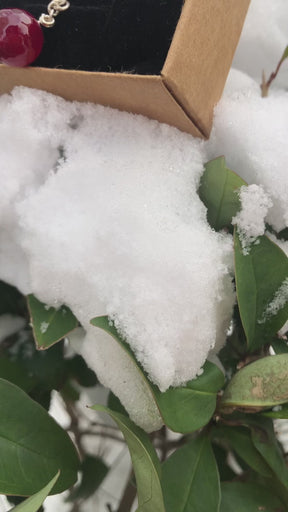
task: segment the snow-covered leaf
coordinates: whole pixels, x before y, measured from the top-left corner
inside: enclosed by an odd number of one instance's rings
[[[98,317],[91,320],[91,324],[103,329],[112,336],[130,356],[138,370],[144,386],[151,395],[156,403],[163,420],[166,425],[172,430],[183,433],[194,431],[206,425],[212,416],[216,406],[216,401],[217,393],[224,384],[224,376],[217,366],[210,362],[206,362],[202,375],[190,381],[184,386],[180,386],[176,388],[171,388],[164,393],[160,392],[158,387],[152,384],[147,377],[141,366],[137,361],[133,353],[128,344],[123,341],[113,324],[109,321],[108,317]]]
[[[235,228],[234,237],[235,263],[236,289],[240,315],[247,339],[248,349],[253,351],[269,341],[269,339],[279,331],[286,321],[288,317],[288,258],[282,250],[266,236],[262,236],[258,238],[258,243],[252,245],[248,254],[243,254],[240,240]]]

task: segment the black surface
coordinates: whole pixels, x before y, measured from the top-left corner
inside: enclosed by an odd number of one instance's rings
[[[50,29],[44,29],[45,44],[41,54],[34,65],[48,67],[58,67],[68,69],[76,69],[98,71],[138,73],[143,74],[159,74],[163,66],[180,14],[183,0],[71,0],[70,8],[57,16],[55,26]],[[38,19],[42,12],[46,12],[47,4],[38,1],[0,0],[0,8],[18,8],[25,9]]]

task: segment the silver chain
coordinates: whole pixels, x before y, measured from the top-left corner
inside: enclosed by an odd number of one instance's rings
[[[48,4],[47,8],[47,12],[49,13],[42,13],[38,20],[40,24],[47,28],[50,28],[54,26],[55,22],[55,17],[61,12],[66,10],[70,7],[70,3],[66,0],[53,0]]]

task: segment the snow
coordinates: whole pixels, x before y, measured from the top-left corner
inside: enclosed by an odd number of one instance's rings
[[[41,322],[40,327],[40,331],[43,335],[44,334],[46,333],[49,326],[49,323],[45,322]]]
[[[261,83],[262,72],[264,71],[267,79],[276,67],[288,43],[287,29],[288,23],[288,11],[287,0],[251,0],[250,6],[248,12],[241,37],[233,62],[233,67],[243,71]],[[276,85],[286,88],[288,83],[288,60],[282,64],[281,72],[276,79]]]
[[[278,232],[288,226],[288,176],[287,172],[288,148],[286,141],[288,129],[288,92],[271,90],[268,98],[261,98],[260,90],[252,79],[245,79],[241,72],[232,70],[230,74],[224,96],[216,108],[213,132],[208,146],[211,157],[221,149],[221,154],[225,155],[227,165],[241,176],[249,184],[255,184],[262,185],[264,191],[268,193],[273,203],[273,207],[268,212],[267,220]],[[240,88],[236,85],[240,79]]]
[[[272,316],[276,315],[286,304],[288,300],[288,277],[287,277],[276,292],[272,300],[268,305],[265,310],[263,315],[265,319],[269,318]]]
[[[234,304],[232,242],[230,234],[213,232],[206,220],[206,211],[197,194],[204,162],[224,154],[228,165],[249,184],[239,192],[243,207],[234,219],[248,244],[263,232],[267,221],[277,232],[288,226],[288,175],[287,171],[288,93],[272,86],[268,98],[261,98],[260,77],[263,66],[269,72],[275,67],[288,41],[284,29],[288,14],[286,1],[253,0],[235,61],[238,70],[231,70],[223,97],[216,109],[213,130],[209,142],[203,142],[175,129],[141,117],[99,106],[67,102],[44,92],[19,88],[0,98],[0,170],[2,187],[0,193],[0,278],[18,287],[24,294],[33,293],[49,306],[58,307],[67,304],[83,326],[72,339],[102,382],[118,396],[134,421],[148,431],[160,428],[162,422],[152,396],[147,391],[132,360],[115,340],[90,324],[92,317],[108,314],[130,346],[151,380],[162,390],[184,383],[198,375],[207,357],[214,357],[224,343]],[[280,81],[285,78],[285,63]]]
[[[257,237],[265,234],[265,221],[268,211],[273,205],[273,204],[269,197],[264,191],[262,186],[254,185],[240,187],[239,195],[241,203],[241,209],[232,220],[232,224],[237,225],[239,236],[244,254],[248,254],[251,244],[257,241]]]

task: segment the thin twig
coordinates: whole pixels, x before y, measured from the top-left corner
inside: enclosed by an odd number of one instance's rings
[[[268,95],[271,84],[275,79],[276,78],[281,67],[284,61],[287,59],[288,55],[288,46],[287,46],[284,51],[280,60],[274,72],[271,73],[269,78],[266,82],[265,72],[263,70],[262,77],[262,81],[261,85],[262,97],[267,97]]]
[[[125,443],[124,439],[117,436],[103,431],[99,432],[96,431],[91,429],[85,429],[87,430],[82,430],[79,434],[79,436],[80,438],[84,436],[97,436],[105,438],[108,438],[113,440],[118,441],[121,443]]]

